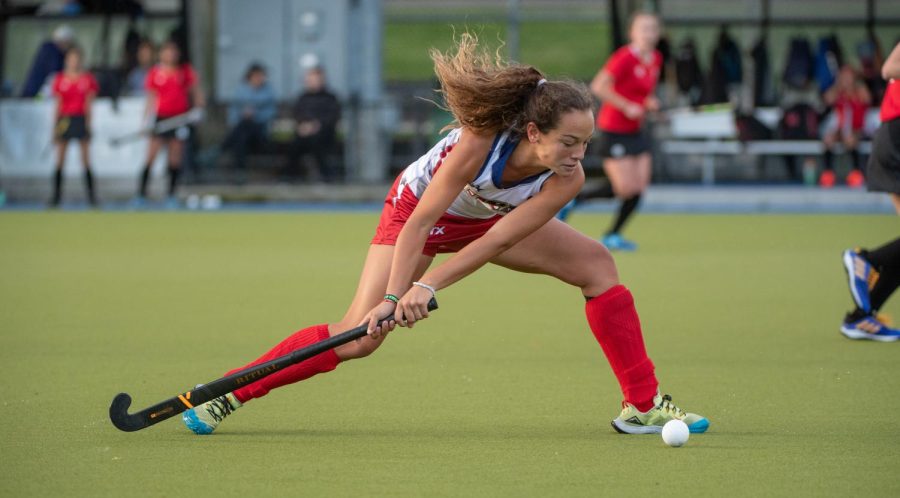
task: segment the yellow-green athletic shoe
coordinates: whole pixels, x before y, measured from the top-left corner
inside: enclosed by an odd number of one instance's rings
[[[243,405],[231,392],[225,395],[189,409],[182,414],[182,418],[187,428],[196,434],[201,435],[207,435],[212,433],[223,419],[237,409]]]
[[[654,407],[644,413],[640,412],[637,408],[626,402],[620,415],[612,421],[612,426],[617,432],[627,434],[656,434],[661,432],[664,424],[676,418],[688,425],[690,433],[703,433],[709,428],[709,420],[697,414],[686,412],[674,405],[670,395],[661,395],[657,394],[654,398]]]

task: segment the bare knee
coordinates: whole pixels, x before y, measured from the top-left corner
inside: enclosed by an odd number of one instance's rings
[[[629,199],[638,196],[642,195],[648,186],[646,182],[641,179],[634,184],[632,189],[627,195],[622,198]]]
[[[625,199],[635,196],[639,191],[637,185],[631,182],[621,182],[619,185],[615,185],[613,189],[616,197],[620,199]]]
[[[640,194],[644,190],[644,186],[642,180],[638,178],[632,178],[627,181],[621,182],[618,186],[614,186],[614,192],[617,197],[621,199],[627,199]]]
[[[584,295],[590,297],[594,297],[619,284],[618,274],[614,260],[610,252],[602,244],[597,243],[580,263],[581,271],[581,277],[577,283]]]
[[[374,339],[370,336],[366,336],[335,348],[335,352],[342,361],[367,357],[373,353],[384,341],[385,335],[378,339]],[[344,332],[353,328],[357,322],[361,319],[354,321],[352,325],[340,322],[336,324],[329,324],[329,335],[334,336]]]
[[[342,345],[335,349],[335,351],[339,358],[343,361],[362,358],[369,356],[378,348],[383,341],[383,339],[377,340],[367,336],[347,344]]]
[[[373,354],[383,342],[384,338],[377,340],[367,336],[335,348],[335,352],[342,361],[353,359],[363,358]]]

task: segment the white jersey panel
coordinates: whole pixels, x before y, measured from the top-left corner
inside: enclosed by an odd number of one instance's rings
[[[539,192],[547,178],[553,174],[551,170],[525,179],[504,189],[500,187],[503,170],[509,157],[519,142],[509,130],[497,135],[487,156],[477,176],[460,193],[447,210],[448,214],[468,218],[487,219],[499,214],[504,215]],[[402,175],[398,188],[398,198],[406,187],[419,199],[445,156],[452,152],[452,148],[459,140],[461,129],[454,129],[428,152],[406,168]]]

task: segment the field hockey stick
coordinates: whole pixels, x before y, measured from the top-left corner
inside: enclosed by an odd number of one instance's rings
[[[124,143],[139,139],[153,133],[164,133],[178,128],[184,126],[198,122],[202,119],[203,114],[201,108],[194,108],[187,112],[164,120],[159,121],[154,124],[143,127],[137,131],[128,133],[117,137],[110,138],[110,145],[116,147]]]
[[[366,336],[368,325],[364,324],[350,330],[269,361],[250,367],[200,386],[133,414],[127,413],[133,399],[126,393],[121,393],[115,396],[109,409],[110,418],[114,426],[123,431],[130,432],[140,430],[172,417],[196,406],[225,395],[241,387],[264,378],[287,367],[301,362],[326,351]],[[437,301],[433,298],[428,302],[428,309],[432,311],[438,308]],[[381,320],[382,322],[393,320],[393,314]]]
[[[67,130],[70,125],[70,120],[66,117],[61,117],[54,126],[54,131],[52,136],[48,142],[44,146],[41,151],[40,159],[43,161],[47,159],[50,155],[54,145]]]

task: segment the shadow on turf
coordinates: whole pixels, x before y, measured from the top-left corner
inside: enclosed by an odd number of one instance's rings
[[[631,441],[642,444],[651,439],[658,439],[659,435],[631,436],[621,435],[612,430],[601,427],[594,429],[574,430],[570,428],[557,428],[539,427],[521,428],[515,431],[507,430],[499,430],[495,427],[485,427],[470,429],[451,429],[441,426],[429,426],[417,428],[398,428],[334,429],[311,429],[255,428],[216,432],[212,437],[221,442],[222,440],[245,441],[249,439],[329,439],[352,438],[405,439],[443,439],[452,440],[465,439],[486,440],[495,439],[533,441],[542,440],[565,441],[584,441],[610,438],[627,444]],[[715,433],[691,436],[704,441],[709,439],[718,440]],[[718,449],[731,449],[727,446],[716,444],[707,447]],[[184,437],[195,437],[185,431]],[[745,449],[734,445],[733,449]]]
[[[239,428],[217,432],[211,436],[217,443],[233,442],[242,444],[250,441],[295,440],[336,440],[345,439],[426,440],[523,441],[539,441],[604,442],[628,446],[635,445],[645,446],[657,442],[664,447],[659,435],[628,436],[617,433],[607,426],[596,426],[580,428],[557,426],[520,426],[514,430],[485,425],[469,429],[459,428],[452,429],[441,425],[425,425],[417,427],[406,427],[345,429],[313,428]],[[751,450],[770,451],[769,447],[749,448],[736,442],[735,438],[770,436],[774,434],[744,432],[725,434],[713,432],[702,434],[694,434],[686,447],[696,450],[745,451]],[[167,433],[163,439],[183,444],[185,438],[193,438],[199,441],[207,438],[196,436],[185,430],[177,433]]]

